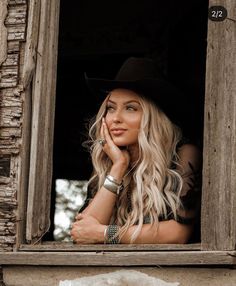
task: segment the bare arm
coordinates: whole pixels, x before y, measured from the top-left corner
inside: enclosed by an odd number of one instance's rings
[[[163,221],[159,222],[158,227],[147,224],[143,225],[141,232],[137,238],[133,243],[140,244],[172,244],[187,243],[191,235],[192,229],[192,225],[187,225],[181,224],[172,219],[167,221]],[[137,226],[131,226],[122,238],[120,242],[126,244],[130,243],[130,239],[132,234]]]
[[[158,227],[147,224],[143,225],[141,232],[137,238],[134,243],[162,243],[166,244],[171,243],[187,243],[190,238],[193,231],[193,223],[189,224],[185,224],[177,222],[173,219],[168,220],[159,222]],[[181,196],[186,196],[190,189],[195,175],[194,170],[199,170],[201,163],[201,153],[199,149],[195,146],[191,144],[185,144],[180,148],[178,153],[180,160],[181,167],[176,168],[183,176],[183,186],[181,192]],[[177,214],[183,218],[194,218],[196,210],[180,209]],[[125,234],[121,239],[121,243],[130,243],[130,239],[132,234],[137,226],[131,226]]]
[[[134,243],[139,244],[173,244],[186,243],[191,235],[192,230],[192,226],[188,225],[181,224],[173,220],[159,222],[158,227],[147,224],[143,225],[140,233]],[[91,216],[80,214],[78,218],[78,221],[74,223],[71,233],[72,237],[74,241],[81,244],[98,243],[104,243],[105,240],[104,235],[104,231],[107,225],[102,225],[95,219]],[[121,239],[119,243],[125,244],[129,244],[133,233],[138,226],[131,226]]]
[[[107,142],[103,148],[103,150],[108,156],[112,160],[113,164],[109,173],[113,177],[119,182],[121,182],[123,178],[128,167],[130,158],[127,150],[122,150],[115,145],[109,133],[108,129],[104,120],[103,121],[101,132],[101,138],[105,138],[106,142]],[[110,219],[113,211],[117,196],[102,186],[101,188],[96,194],[93,200],[83,212],[83,214],[87,215],[92,216],[98,220],[102,224],[109,224]]]
[[[193,231],[193,224],[183,224],[178,222],[173,219],[169,220],[159,222],[158,227],[154,225],[148,224],[143,225],[140,233],[134,243],[140,244],[157,243],[161,244],[176,243],[187,243]],[[103,217],[104,221],[103,223],[97,221],[94,223],[93,217],[96,212],[98,217],[103,215],[104,209],[100,214],[98,209],[96,211],[96,207],[91,204],[91,213],[88,207],[84,212],[85,216],[81,215],[79,219],[75,224],[75,229],[79,230],[79,232],[83,231],[85,234],[78,238],[77,243],[104,243],[104,231],[108,224]],[[199,168],[201,160],[200,152],[197,147],[187,144],[182,146],[179,153],[181,165],[184,168],[180,171],[189,175],[184,178],[184,182],[182,191],[183,195],[189,190],[189,179],[191,182],[192,174],[192,170],[189,163],[196,168]],[[131,226],[121,239],[120,242],[125,244],[130,243],[131,237],[137,226]],[[184,217],[192,217],[192,212],[187,210],[181,210],[180,215]],[[102,195],[106,196],[105,190],[101,190],[101,196],[97,194],[98,201],[101,203]],[[90,239],[91,229],[93,232],[93,240]],[[74,237],[77,238],[76,231],[74,231]],[[115,200],[115,194],[113,198]],[[91,216],[92,219],[88,218]]]
[[[106,188],[102,187],[96,194],[92,201],[88,206],[82,213],[85,215],[93,216],[95,218],[102,224],[109,224],[115,204],[117,197],[115,194],[106,189]],[[116,164],[118,165],[113,165],[109,173],[109,174],[115,178],[119,181],[121,181],[124,175],[124,173],[126,169],[121,163],[120,165]]]

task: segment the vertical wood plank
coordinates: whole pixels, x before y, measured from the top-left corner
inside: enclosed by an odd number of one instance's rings
[[[26,240],[31,241],[38,240],[47,230],[50,224],[50,200],[51,188],[52,166],[53,144],[54,116],[55,102],[56,80],[57,52],[59,21],[59,0],[53,0],[51,1],[41,0],[41,9],[39,31],[39,37],[37,51],[36,74],[35,73],[32,95],[32,122],[31,145],[30,167],[29,178],[29,187],[27,213],[27,221]]]
[[[4,21],[7,15],[7,0],[1,0],[0,3],[0,44],[0,67],[5,60],[7,56],[7,30],[4,24]]]
[[[25,243],[27,210],[28,191],[29,181],[30,155],[31,128],[32,112],[32,79],[35,73],[37,56],[37,49],[39,32],[40,14],[40,1],[29,1],[27,4],[27,28],[26,41],[24,45],[24,53],[23,58],[24,58],[20,80],[20,83],[24,92],[22,92],[23,103],[24,117],[22,127],[22,144],[24,147],[21,151],[21,164],[18,197],[18,202],[17,217],[19,218],[17,224],[16,244],[16,248],[19,248],[22,243]]]
[[[25,45],[24,62],[22,73],[22,78],[21,82],[23,86],[25,89],[31,84],[32,78],[35,72],[35,69],[37,57],[37,49],[39,33],[40,13],[40,1],[33,1],[29,3],[28,10],[28,19],[26,41]]]
[[[203,188],[202,205],[202,246],[203,250],[230,250],[235,249],[236,239],[236,135],[236,21],[236,4],[235,0],[209,0],[209,7],[217,5],[220,5],[226,8],[228,12],[228,18],[221,22],[208,21],[208,43],[207,52],[206,79],[204,140]]]

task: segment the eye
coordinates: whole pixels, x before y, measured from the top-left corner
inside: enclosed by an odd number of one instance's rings
[[[113,112],[115,110],[114,106],[110,105],[107,105],[106,110],[108,112]]]
[[[131,111],[135,111],[138,109],[134,106],[132,105],[128,105],[127,104],[126,109]]]

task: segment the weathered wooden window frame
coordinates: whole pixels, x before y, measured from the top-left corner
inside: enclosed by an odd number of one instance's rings
[[[25,130],[24,143],[31,146],[30,157],[25,156],[19,203],[21,215],[27,207],[27,222],[20,221],[18,227],[18,239],[16,251],[2,255],[3,264],[46,265],[112,265],[116,266],[135,265],[236,265],[236,260],[236,221],[236,140],[235,136],[236,132],[236,49],[235,16],[236,6],[233,0],[209,0],[209,6],[222,5],[228,10],[228,18],[221,22],[208,21],[208,43],[207,52],[204,127],[203,180],[201,227],[201,244],[171,245],[79,245],[52,242],[40,244],[37,243],[48,227],[49,215],[50,190],[52,167],[52,157],[53,125],[55,102],[56,72],[59,7],[59,0],[49,1],[29,1],[28,30],[25,51],[25,64],[23,76],[23,84],[30,83],[27,90],[30,100],[26,101],[25,127],[31,125],[31,135]],[[23,179],[27,174],[29,183]],[[27,107],[31,103],[32,109]],[[26,240],[32,244],[25,244]]]

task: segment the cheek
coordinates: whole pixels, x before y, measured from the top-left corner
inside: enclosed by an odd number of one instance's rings
[[[110,116],[106,115],[105,118],[105,122],[108,128],[109,128],[112,122],[112,120]]]
[[[135,128],[130,132],[132,133],[130,133],[132,137],[137,139],[139,134],[139,128],[137,128],[139,127]]]
[[[137,129],[139,129],[141,124],[141,119],[139,118],[135,118],[132,120],[130,120],[129,124],[132,128]]]

